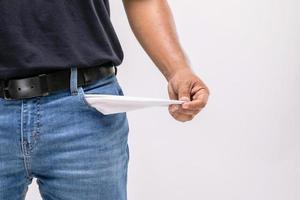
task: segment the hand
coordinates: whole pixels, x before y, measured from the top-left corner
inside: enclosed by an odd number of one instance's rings
[[[170,99],[179,100],[185,100],[189,101],[179,105],[169,105],[168,109],[170,114],[177,120],[183,122],[189,121],[193,119],[195,115],[199,113],[206,105],[208,100],[209,91],[206,85],[201,81],[199,77],[198,78],[190,68],[178,70],[172,75],[168,81],[168,91]]]

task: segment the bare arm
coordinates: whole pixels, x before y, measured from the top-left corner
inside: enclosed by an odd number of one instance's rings
[[[176,119],[183,122],[191,120],[206,104],[208,100],[209,91],[205,84],[201,80],[193,71],[190,66],[188,59],[183,50],[179,42],[173,17],[170,9],[167,0],[123,0],[124,6],[132,29],[136,37],[144,49],[164,76],[168,82],[168,91],[170,99],[176,99],[189,101],[179,106],[173,105],[169,106],[169,113]]]
[[[126,11],[130,24],[135,35],[142,46],[153,61],[168,81],[175,71],[185,68],[189,68],[189,63],[187,58],[184,53],[184,52],[179,43],[178,37],[176,31],[175,25],[171,11],[166,0],[123,0]]]

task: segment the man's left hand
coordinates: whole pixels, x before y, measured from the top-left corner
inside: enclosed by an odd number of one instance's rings
[[[187,101],[180,105],[170,105],[168,109],[170,114],[177,120],[183,122],[192,120],[206,105],[208,100],[209,92],[208,87],[201,80],[190,68],[178,70],[172,75],[168,81],[168,92],[170,99]]]

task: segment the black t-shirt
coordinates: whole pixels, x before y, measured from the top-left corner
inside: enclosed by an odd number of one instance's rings
[[[17,78],[35,75],[41,73],[45,73],[57,70],[69,68],[72,66],[76,66],[80,68],[104,65],[120,65],[123,59],[123,52],[110,20],[109,0],[0,0],[0,79]]]

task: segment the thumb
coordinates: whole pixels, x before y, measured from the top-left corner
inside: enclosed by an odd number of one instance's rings
[[[190,88],[188,84],[183,84],[183,85],[179,87],[178,92],[178,100],[190,101]]]

